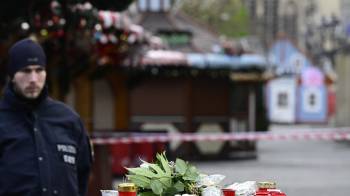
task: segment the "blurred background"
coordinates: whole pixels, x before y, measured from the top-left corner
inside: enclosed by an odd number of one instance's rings
[[[7,62],[7,49],[16,41],[25,37],[31,37],[39,41],[45,49],[48,57],[48,83],[51,96],[68,104],[80,114],[90,134],[94,145],[95,161],[89,189],[89,196],[100,195],[99,190],[115,188],[115,184],[124,181],[125,167],[134,167],[140,165],[140,159],[152,161],[157,152],[166,151],[170,160],[179,157],[195,163],[203,172],[225,174],[225,184],[250,180],[273,180],[288,195],[331,195],[346,196],[350,190],[349,155],[349,137],[337,138],[331,136],[331,132],[348,131],[350,111],[350,92],[348,77],[350,73],[350,0],[311,0],[307,1],[287,0],[61,0],[2,0],[0,6],[0,90],[6,85],[5,66]],[[153,137],[148,140],[138,140],[134,138],[146,136]],[[204,140],[198,136],[213,136]],[[170,136],[163,140],[157,136]],[[314,133],[322,135],[313,138]],[[228,137],[238,134],[242,137]]]

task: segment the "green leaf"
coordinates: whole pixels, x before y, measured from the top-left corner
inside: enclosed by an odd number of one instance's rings
[[[128,171],[133,174],[144,176],[150,178],[156,177],[157,175],[149,170],[148,168],[142,168],[138,167],[140,168],[127,168]]]
[[[157,195],[150,191],[146,192],[137,193],[138,196],[157,196]]]
[[[198,194],[198,191],[194,191],[197,178],[198,180],[199,173],[195,167],[187,162],[181,159],[176,159],[175,164],[173,169],[170,165],[166,157],[164,152],[157,155],[157,159],[155,163],[148,163],[143,161],[145,165],[135,168],[127,168],[129,175],[126,175],[130,181],[136,184],[139,188],[138,196],[155,196],[159,195],[164,196],[172,196],[179,193],[180,194],[186,192],[191,193],[193,192]]]
[[[166,159],[165,152],[161,153],[163,154],[158,154],[158,152],[156,156],[160,163],[161,163],[162,167],[164,170],[166,174],[170,176],[171,174],[171,168],[170,168],[168,160]]]
[[[185,174],[187,169],[187,165],[186,162],[181,159],[177,158],[175,164],[175,171],[182,175],[184,175]]]
[[[189,166],[187,171],[185,172],[189,174],[194,174],[199,175],[199,173],[196,167],[192,165],[190,166]]]
[[[149,167],[153,169],[156,173],[157,178],[158,177],[162,177],[167,176],[166,174],[158,165],[154,164],[150,164]]]
[[[151,180],[148,178],[143,176],[137,175],[126,175],[127,178],[132,182],[136,184],[136,186],[144,188],[150,188],[150,186]]]
[[[174,184],[174,188],[175,188],[177,192],[183,192],[185,188],[185,185],[181,182],[179,181]]]
[[[199,175],[199,173],[195,166],[191,166],[193,165],[189,166],[183,178],[185,180],[196,181],[198,179]]]
[[[167,188],[171,187],[172,185],[172,181],[171,177],[162,177],[164,178],[159,178],[159,181]]]
[[[171,187],[169,188],[164,191],[164,195],[169,196],[173,196],[181,192],[177,191],[175,187]]]
[[[161,195],[163,193],[164,189],[164,188],[162,184],[159,180],[151,180],[150,186],[153,192],[154,193],[158,195]]]

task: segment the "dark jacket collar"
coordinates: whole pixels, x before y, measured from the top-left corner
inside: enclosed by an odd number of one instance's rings
[[[47,101],[48,97],[48,90],[46,84],[45,86],[38,98],[34,100],[29,100],[22,97],[16,94],[14,90],[13,86],[11,82],[10,82],[6,85],[3,98],[3,102],[1,107],[6,107],[4,108],[13,110],[22,111],[32,111],[37,109]]]

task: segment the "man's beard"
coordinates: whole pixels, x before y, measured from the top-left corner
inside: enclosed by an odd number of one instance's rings
[[[33,101],[37,100],[40,96],[42,92],[44,87],[40,89],[40,87],[36,85],[34,86],[27,87],[23,89],[19,88],[14,82],[13,85],[13,89],[16,95],[20,97],[21,99],[29,101]],[[30,92],[31,91],[33,92]]]

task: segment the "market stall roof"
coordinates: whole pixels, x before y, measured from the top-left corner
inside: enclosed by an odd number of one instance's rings
[[[257,54],[244,54],[239,56],[235,56],[223,54],[211,53],[183,53],[178,51],[164,50],[150,50],[145,53],[142,57],[140,62],[140,66],[164,66],[162,67],[171,66],[185,66],[202,69],[249,69],[254,68],[265,69],[270,65],[264,56]]]
[[[182,66],[186,66],[188,65],[186,55],[183,53],[177,51],[163,50],[151,50],[147,52],[146,53],[141,59],[140,65],[143,66],[151,65],[154,66],[177,66],[181,65]]]
[[[311,67],[304,68],[303,72],[301,74],[301,80],[302,84],[310,86],[320,86],[324,85],[325,79],[324,81],[325,77],[324,73],[317,67],[315,66],[309,66]]]
[[[252,66],[261,67],[265,67],[269,64],[267,60],[264,56],[257,54],[244,54],[240,56],[240,64],[243,66]]]
[[[275,64],[275,74],[276,76],[287,75],[297,75],[301,73],[303,69],[311,66],[315,66],[311,60],[308,57],[305,52],[304,52],[297,47],[292,41],[285,37],[280,37],[282,38],[277,39],[270,48],[269,51],[269,60],[274,66]]]
[[[230,68],[235,66],[239,64],[239,57],[237,56],[231,56],[223,54],[207,53],[208,54],[193,53],[189,53],[188,55],[187,53],[187,58],[190,65],[194,67],[206,69],[225,68]]]
[[[187,59],[190,65],[191,66],[201,68],[206,68],[210,69],[217,68],[227,68],[231,69],[252,68],[259,68],[266,69],[269,64],[265,58],[261,55],[255,54],[244,54],[239,56],[235,56],[223,54],[207,53],[208,54],[193,53],[189,53],[191,54],[187,54]]]

